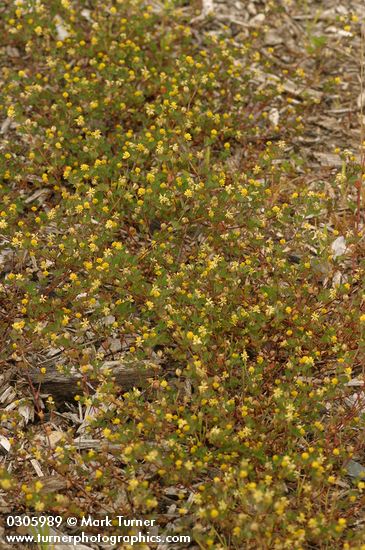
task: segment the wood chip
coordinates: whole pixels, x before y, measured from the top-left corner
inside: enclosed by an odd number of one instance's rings
[[[0,436],[0,452],[4,454],[6,454],[10,451],[11,447],[11,443],[10,442],[5,436],[1,435]]]
[[[59,441],[65,436],[64,432],[57,430],[52,432],[48,435],[48,437],[49,441],[52,448],[56,447]]]
[[[34,469],[38,476],[39,477],[43,477],[44,475],[41,468],[39,461],[35,459],[31,459],[30,461]]]
[[[47,372],[43,375],[38,368],[30,369],[29,374],[33,384],[41,384],[41,393],[53,395],[56,399],[60,399],[64,401],[72,399],[78,393],[82,393],[83,383],[83,377],[80,371],[75,370],[69,374],[62,374],[53,364],[47,368]],[[159,364],[148,361],[131,363],[124,363],[120,361],[108,361],[103,364],[101,371],[104,375],[110,374],[123,391],[136,387],[145,387],[148,379],[154,377],[160,369]],[[97,385],[98,381],[93,382],[92,386],[90,382],[87,386],[93,393],[93,385]]]

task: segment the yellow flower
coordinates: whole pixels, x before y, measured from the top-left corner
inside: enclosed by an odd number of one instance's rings
[[[12,483],[10,479],[2,479],[0,483],[1,487],[5,490],[9,490],[12,486]]]
[[[25,325],[25,323],[22,319],[22,321],[14,322],[12,325],[13,328],[18,331],[21,332]]]
[[[312,357],[306,356],[304,356],[300,358],[299,363],[302,364],[309,364],[313,365],[314,363],[314,361]]]
[[[128,485],[130,490],[132,490],[139,486],[139,481],[137,479],[133,479],[131,480],[130,480]]]
[[[153,508],[155,508],[158,504],[157,499],[155,498],[151,498],[146,500],[146,505],[148,509]]]
[[[109,438],[112,432],[111,431],[109,428],[105,428],[103,431],[103,433],[104,437]]]
[[[38,492],[43,488],[43,484],[40,480],[36,481],[35,486],[35,491]]]

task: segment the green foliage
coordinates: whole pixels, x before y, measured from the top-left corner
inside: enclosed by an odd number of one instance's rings
[[[158,14],[138,1],[102,2],[89,12],[82,12],[87,3],[53,0],[43,4],[31,2],[9,7],[2,26],[20,57],[3,59],[2,116],[13,121],[0,161],[3,247],[11,251],[13,263],[1,283],[1,299],[6,306],[3,360],[26,364],[30,356],[51,348],[62,348],[66,361],[62,369],[74,367],[99,384],[95,397],[80,390],[77,399],[82,406],[92,405],[95,411],[86,429],[89,438],[102,440],[100,447],[85,452],[74,445],[75,430],[72,426],[55,449],[40,441],[32,445],[32,430],[16,430],[17,412],[7,411],[2,418],[14,426],[13,450],[24,462],[9,475],[4,473],[2,483],[14,507],[76,514],[97,508],[162,517],[169,507],[168,488],[177,488],[181,531],[191,533],[201,548],[332,548],[364,542],[363,532],[352,525],[362,502],[363,482],[349,486],[344,466],[362,447],[363,414],[356,405],[348,405],[349,381],[363,354],[363,266],[357,261],[344,283],[330,287],[340,259],[334,259],[331,244],[339,231],[328,231],[325,215],[332,203],[322,189],[292,183],[304,161],[285,145],[302,130],[311,99],[296,103],[282,93],[281,83],[269,79],[259,87],[254,78],[271,70],[257,50],[257,32],[245,44],[206,33],[197,41],[182,12],[168,6]],[[111,378],[99,371],[105,355],[92,352],[112,334],[127,344],[122,360],[153,360],[158,353],[167,372],[142,392],[136,389],[122,394]],[[24,463],[35,457],[46,471],[56,471],[70,482],[66,493],[44,492],[41,482],[24,473]],[[361,237],[350,232],[346,241],[355,254]],[[273,107],[280,109],[280,121],[273,125],[269,115]],[[312,39],[313,51],[325,46],[319,37]],[[303,75],[293,72],[292,79],[305,79]]]

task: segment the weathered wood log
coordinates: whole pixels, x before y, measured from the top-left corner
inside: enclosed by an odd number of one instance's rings
[[[29,377],[36,390],[41,394],[50,394],[57,400],[67,401],[73,399],[75,395],[88,391],[92,394],[95,390],[95,386],[100,382],[97,377],[83,376],[82,373],[75,369],[71,372],[66,374],[62,373],[55,365],[50,365],[47,368],[46,374],[42,374],[39,369],[32,368],[28,370]],[[147,361],[128,363],[123,363],[120,361],[108,361],[103,363],[100,372],[105,377],[106,371],[110,371],[110,378],[115,380],[115,383],[120,387],[122,391],[126,391],[134,387],[145,387],[149,378],[153,378],[158,372],[161,367],[157,364]]]

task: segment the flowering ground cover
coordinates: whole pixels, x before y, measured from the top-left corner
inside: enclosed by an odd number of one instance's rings
[[[324,74],[326,55],[334,66],[360,35],[359,18],[352,12],[336,16],[338,58],[316,34],[306,34],[306,61],[312,64],[308,73],[300,61],[277,64],[271,26],[250,25],[237,35],[226,24],[216,29],[202,23],[196,3],[173,2],[49,0],[5,2],[1,9],[0,291],[1,369],[1,512],[52,513],[62,515],[104,514],[156,518],[161,532],[192,535],[191,549],[365,549],[364,511],[365,467],[364,444],[364,248],[361,137],[357,149],[336,148],[331,170],[326,152],[324,167],[313,165],[308,154],[308,130],[323,106],[332,101],[340,112],[346,74]],[[267,17],[284,17],[286,3],[272,2],[265,6]],[[361,95],[354,125],[360,128]]]

